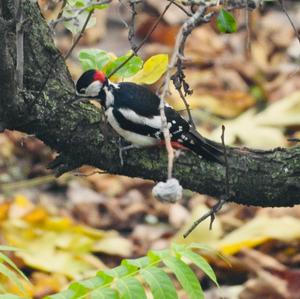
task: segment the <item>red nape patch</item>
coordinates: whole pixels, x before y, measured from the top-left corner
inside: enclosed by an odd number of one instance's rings
[[[174,141],[171,141],[171,146],[172,144],[173,149],[183,149],[187,150],[189,149],[178,142]],[[165,146],[165,141],[162,140],[161,142],[160,140],[160,144],[161,146]]]
[[[101,71],[96,71],[93,77],[94,81],[99,81],[103,83],[104,82],[106,78],[104,73]]]

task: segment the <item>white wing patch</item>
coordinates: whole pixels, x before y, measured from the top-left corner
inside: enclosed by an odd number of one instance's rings
[[[150,146],[158,144],[158,140],[152,137],[148,136],[141,135],[133,132],[122,129],[113,114],[113,108],[111,107],[107,109],[105,113],[107,117],[107,119],[109,123],[117,133],[125,139],[133,144],[143,146]]]
[[[156,115],[150,118],[139,115],[132,110],[131,110],[124,108],[120,108],[119,111],[126,119],[139,124],[146,125],[153,128],[161,130],[161,119],[160,115]]]

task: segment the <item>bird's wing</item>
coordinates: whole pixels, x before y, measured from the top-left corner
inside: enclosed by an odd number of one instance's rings
[[[150,117],[154,116],[159,115],[159,110],[160,98],[154,93],[145,87],[137,84],[127,82],[119,83],[119,88],[115,90],[114,97],[115,95],[115,104],[116,108],[124,108],[129,109],[135,111],[139,115],[146,117]]]

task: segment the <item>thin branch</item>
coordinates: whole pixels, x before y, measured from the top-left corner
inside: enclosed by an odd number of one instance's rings
[[[94,9],[92,9],[89,13],[82,28],[73,44],[64,57],[65,60],[67,60],[71,54],[74,49],[75,48],[82,37],[86,29],[91,18],[94,11]]]
[[[173,166],[174,156],[174,151],[172,147],[171,142],[170,134],[167,121],[164,110],[165,104],[165,98],[169,92],[169,86],[171,78],[171,73],[173,69],[182,58],[182,54],[180,54],[180,50],[183,54],[183,46],[187,37],[183,33],[187,31],[186,29],[190,23],[194,24],[198,18],[202,17],[204,13],[206,8],[200,7],[197,12],[192,16],[194,17],[189,18],[189,22],[185,22],[177,36],[175,47],[165,78],[162,91],[160,95],[160,107],[159,105],[161,120],[162,118],[162,128],[166,145],[166,147],[168,154],[168,178],[172,177]],[[190,118],[190,122],[193,124],[193,119],[192,121],[191,113],[186,101],[183,95],[185,106],[188,112]],[[180,80],[184,77],[182,71],[182,67],[180,70]],[[181,83],[179,89],[177,90],[181,89]]]
[[[3,193],[8,193],[13,192],[18,189],[29,188],[35,187],[37,186],[46,184],[51,183],[57,180],[57,179],[52,173],[51,175],[41,176],[43,177],[38,177],[26,180],[16,181],[18,182],[4,183],[0,184],[0,191]]]
[[[92,15],[94,11],[95,10],[91,10],[88,15],[82,28],[78,36],[64,57],[65,60],[68,59],[74,49],[82,37],[85,30]],[[57,55],[54,60],[50,69],[48,75],[39,91],[37,98],[37,100],[39,99],[49,80],[53,72],[55,66],[58,60],[61,56],[62,55],[58,54]]]
[[[221,199],[206,213],[194,222],[190,228],[183,234],[183,237],[186,238],[195,230],[198,225],[208,218],[211,217],[211,221],[209,226],[210,230],[212,228],[212,224],[215,218],[215,214],[221,209],[226,201],[223,199]]]
[[[164,110],[165,104],[165,98],[169,92],[169,85],[171,78],[171,73],[173,69],[177,64],[179,60],[182,56],[180,54],[180,50],[182,47],[182,45],[185,41],[183,33],[187,25],[187,22],[185,22],[181,29],[179,34],[177,36],[175,47],[165,78],[162,91],[160,95],[160,113],[162,121],[162,129],[165,141],[167,151],[168,155],[168,178],[169,180],[172,176],[174,157],[174,151],[172,147],[171,142],[170,134]],[[200,11],[201,17],[205,11],[204,7],[200,7],[194,16],[188,20],[192,20],[196,19]],[[191,115],[189,108],[190,107],[186,105],[186,109],[188,110],[188,114]],[[187,105],[187,102],[185,101],[183,102]]]
[[[63,0],[63,1],[60,12],[59,13],[56,19],[56,21],[60,19],[61,19],[62,15],[63,15],[64,9],[67,3],[67,0]],[[54,22],[52,26],[53,28],[54,30],[56,26],[56,25],[60,22]]]
[[[229,200],[230,194],[229,176],[229,167],[228,158],[227,149],[225,143],[225,127],[226,126],[222,125],[222,133],[221,138],[224,151],[225,167],[225,188],[226,200]]]
[[[223,198],[219,199],[217,203],[206,213],[196,220],[192,225],[183,235],[184,238],[188,237],[191,232],[201,223],[209,217],[210,217],[210,221],[209,228],[211,231],[213,223],[215,219],[215,215],[220,211],[225,203],[229,201],[230,195],[229,174],[229,168],[227,151],[225,143],[225,127],[226,126],[222,125],[222,133],[221,138],[224,151],[225,165],[225,198]]]
[[[106,174],[109,172],[98,170],[94,170],[96,171],[93,171],[89,173],[85,174],[87,173],[77,172],[72,172],[73,175],[79,177],[87,177],[92,176],[97,174],[101,175],[99,174]]]
[[[24,43],[23,22],[23,15],[22,4],[22,0],[15,0],[15,6],[16,12],[15,16],[16,24],[16,49],[17,55],[16,72],[16,76],[17,86],[21,91],[23,88],[24,65]]]
[[[70,21],[75,19],[78,18],[79,15],[88,10],[94,10],[94,7],[98,5],[102,5],[111,3],[112,0],[100,0],[96,2],[91,2],[87,5],[80,8],[81,9],[76,8],[69,10],[74,13],[74,15],[69,17],[62,16],[50,22],[50,27],[55,28],[55,26],[59,23]]]
[[[131,48],[134,53],[138,52],[137,51],[137,45],[136,45],[134,40],[135,34],[135,20],[137,15],[136,6],[136,5],[140,3],[140,1],[133,0],[129,0],[129,4],[131,11],[131,21],[129,26],[127,27],[129,28],[128,33],[128,39],[131,45]]]
[[[183,6],[176,2],[174,2],[175,7],[176,6],[181,10],[188,16],[191,17],[192,15],[192,13],[188,12]],[[170,2],[172,0],[166,0]]]
[[[136,46],[135,52],[134,52],[121,64],[115,69],[114,69],[112,73],[109,74],[108,78],[112,77],[113,75],[123,67],[134,57],[147,41],[157,27],[160,22],[167,11],[172,4],[175,0],[170,0],[170,3],[166,6],[164,10],[158,18],[145,37],[137,47]]]
[[[280,4],[281,8],[285,14],[289,21],[292,27],[299,42],[300,45],[300,34],[299,36],[298,31],[296,27],[288,13],[287,9],[286,8],[283,0],[278,0]]]

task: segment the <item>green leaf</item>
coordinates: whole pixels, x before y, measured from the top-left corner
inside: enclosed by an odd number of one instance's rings
[[[141,70],[135,75],[129,80],[133,82],[140,84],[152,84],[154,83],[161,78],[161,77],[166,71],[168,67],[168,55],[166,54],[160,54],[150,57],[144,64],[142,70]]]
[[[110,61],[111,61],[111,57],[105,51],[97,49],[84,49],[86,50],[81,50],[79,54],[79,59],[81,63],[83,70],[84,71],[88,71],[86,70],[93,69],[102,70],[105,65]]]
[[[105,280],[99,276],[97,276],[84,280],[72,283],[75,284],[78,284],[83,287],[90,290],[95,289],[107,283],[107,280]],[[69,288],[72,289],[72,284],[71,284]]]
[[[187,249],[187,245],[183,244],[176,243],[172,243],[171,248],[172,246],[172,250],[176,253],[180,253],[185,250]]]
[[[30,282],[29,280],[18,267],[14,264],[12,260],[2,253],[0,251],[0,262],[3,261],[10,265],[22,278],[28,282]]]
[[[0,251],[16,251],[21,250],[21,249],[11,246],[4,245],[0,245]]]
[[[96,9],[100,9],[98,10],[107,8],[110,6],[107,4],[96,4],[94,5],[93,5],[85,10],[87,11],[91,11]]]
[[[147,255],[149,258],[151,262],[151,263],[155,263],[160,261],[160,260],[169,256],[170,256],[170,250],[166,249],[162,250],[150,250],[147,254]]]
[[[113,279],[114,279],[112,275],[107,274],[107,273],[105,272],[109,270],[104,271],[102,271],[104,270],[98,271],[96,275],[97,276],[101,278],[102,280],[103,278],[103,284],[107,284],[113,281]]]
[[[188,295],[190,299],[204,299],[204,295],[202,289],[198,280],[196,276],[192,270],[183,262],[178,258],[171,256],[164,258],[163,257],[163,261],[167,267],[171,269],[180,283],[181,285]]]
[[[227,11],[222,8],[219,13],[218,17],[217,18],[217,26],[220,31],[220,32],[227,33],[232,33],[237,31],[237,25],[236,21],[234,17],[231,13]]]
[[[131,265],[135,266],[141,269],[142,268],[144,268],[148,266],[150,262],[150,261],[149,257],[145,256],[146,257],[143,257],[135,259],[126,259],[126,262]]]
[[[25,298],[12,294],[2,294],[4,295],[0,295],[0,299],[23,299]]]
[[[123,261],[122,260],[122,264],[119,266],[112,269],[106,270],[104,272],[109,275],[116,278],[121,278],[132,273],[137,270],[137,267],[129,264]]]
[[[142,67],[143,63],[142,59],[138,56],[133,56],[126,64],[117,71],[115,75],[124,78],[130,77],[136,74]],[[131,54],[123,56],[122,56],[111,62],[106,66],[106,73],[108,77],[109,77],[111,73],[127,60],[130,55]]]
[[[68,290],[72,291],[73,293],[71,297],[73,299],[77,298],[82,297],[88,293],[88,289],[84,286],[77,282],[74,282],[69,286]],[[70,293],[69,293],[70,295],[72,294]]]
[[[16,273],[12,271],[7,267],[4,264],[0,263],[0,273],[5,276],[12,282],[22,291],[24,292],[25,291],[24,287],[21,282],[19,278]]]
[[[72,290],[68,289],[66,290],[65,290],[56,294],[50,295],[43,298],[44,299],[70,299],[74,298],[74,292]]]
[[[144,289],[141,283],[135,278],[131,277],[127,277],[127,278],[118,279],[116,282],[116,286],[120,294],[120,298],[123,299],[147,299],[146,296]]]
[[[141,270],[141,274],[144,279],[150,287],[154,299],[174,299],[178,298],[176,290],[172,283],[171,279],[168,276],[164,271],[159,268],[155,267],[152,267]]]
[[[89,298],[92,299],[119,299],[120,297],[118,295],[117,291],[111,288],[102,288],[98,289],[97,289],[91,292]]]
[[[193,252],[190,250],[185,250],[181,252],[182,256],[186,257],[188,259],[203,271],[217,286],[219,286],[217,280],[216,276],[214,272],[214,271],[209,264],[203,257],[198,254]]]
[[[71,291],[68,295],[69,297],[67,298],[75,298],[82,297],[86,295],[91,291],[105,284],[107,280],[104,278],[99,277],[101,276],[96,276],[89,279],[84,280],[76,282],[73,282],[68,288],[68,290],[72,291],[72,297],[71,295]]]

